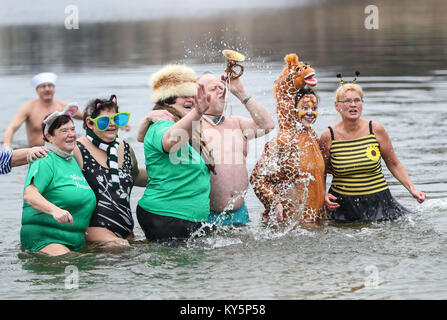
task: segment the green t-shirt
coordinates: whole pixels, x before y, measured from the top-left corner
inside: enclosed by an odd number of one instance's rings
[[[85,179],[75,159],[67,161],[53,153],[48,153],[48,157],[35,160],[29,167],[27,174],[24,188],[33,183],[45,199],[62,209],[67,210],[73,216],[73,227],[69,223],[59,224],[51,215],[37,211],[27,203],[23,201],[22,226],[20,234],[22,246],[27,249],[33,251],[38,251],[50,243],[60,243],[75,251],[82,249],[85,244],[85,232],[89,224],[92,213],[96,205],[96,198],[94,193]]]
[[[163,150],[162,143],[163,134],[175,123],[165,120],[163,120],[151,125],[145,136],[144,143],[145,160],[146,168],[149,177],[149,181],[143,196],[138,203],[143,209],[152,213],[197,222],[207,221],[210,210],[210,202],[209,198],[210,188],[210,173],[202,158],[199,154],[188,142],[175,153],[168,153]]]

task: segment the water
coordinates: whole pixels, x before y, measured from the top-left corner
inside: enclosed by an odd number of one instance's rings
[[[252,222],[246,227],[223,229],[207,237],[192,240],[185,244],[158,244],[146,242],[137,222],[135,229],[136,240],[128,250],[102,251],[90,245],[80,252],[57,258],[49,258],[21,251],[19,238],[22,190],[27,167],[14,168],[13,173],[0,178],[1,227],[0,250],[0,299],[430,299],[447,299],[447,254],[445,250],[447,227],[447,110],[446,30],[443,25],[447,7],[446,2],[433,0],[420,5],[418,1],[404,1],[379,2],[380,30],[365,30],[363,23],[367,1],[328,1],[310,5],[303,1],[296,6],[286,0],[272,10],[265,2],[256,10],[243,9],[232,14],[230,8],[217,15],[211,8],[202,18],[189,16],[170,18],[153,14],[143,21],[142,9],[137,20],[129,21],[129,13],[123,11],[123,18],[102,15],[96,20],[90,10],[89,19],[76,30],[66,30],[56,19],[48,18],[49,25],[42,25],[42,14],[31,24],[18,12],[12,12],[9,23],[0,26],[0,85],[2,96],[0,127],[4,130],[21,104],[36,97],[29,80],[35,73],[49,70],[59,73],[56,97],[66,101],[77,101],[84,107],[90,98],[116,95],[122,111],[130,111],[132,131],[120,133],[134,148],[141,166],[144,162],[143,147],[135,139],[138,122],[151,108],[147,80],[163,63],[184,61],[200,74],[205,71],[222,72],[226,66],[219,50],[229,48],[238,49],[249,57],[243,79],[248,90],[276,119],[272,85],[282,68],[284,54],[294,52],[316,69],[319,82],[317,89],[321,100],[319,116],[315,128],[318,134],[337,120],[332,100],[337,84],[336,73],[341,71],[348,82],[356,69],[361,72],[359,80],[365,91],[364,117],[382,123],[391,137],[394,148],[418,189],[427,193],[427,200],[420,206],[385,167],[384,172],[393,195],[415,214],[393,222],[341,225],[332,223],[319,229],[272,230],[265,228],[259,219],[263,208],[251,189],[247,190],[246,202]],[[250,172],[273,133],[250,143],[247,165]],[[70,269],[74,265],[79,273],[79,289],[70,289]],[[23,126],[14,137],[15,148],[27,145]],[[134,188],[131,199],[133,211],[143,192],[143,188]],[[247,111],[232,99],[233,113],[248,116]],[[45,5],[51,18],[61,9]],[[21,6],[23,12],[34,8]],[[83,133],[77,121],[78,133]]]

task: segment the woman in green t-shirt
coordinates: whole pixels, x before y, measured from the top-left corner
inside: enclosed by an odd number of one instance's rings
[[[188,238],[207,221],[210,209],[209,197],[210,189],[210,171],[214,171],[214,164],[210,153],[205,144],[200,138],[200,134],[194,124],[200,124],[200,119],[209,107],[209,98],[205,93],[203,85],[198,85],[196,81],[197,77],[193,70],[181,65],[169,65],[154,74],[151,80],[151,85],[153,89],[152,100],[155,104],[154,110],[167,110],[172,116],[175,121],[161,120],[151,125],[145,135],[144,142],[145,162],[149,180],[143,196],[138,203],[137,212],[138,221],[148,240],[166,240],[174,238],[183,239]]]
[[[66,254],[72,250],[77,251],[83,248],[85,243],[85,232],[88,226],[92,212],[96,205],[96,201],[94,193],[86,181],[76,161],[71,154],[76,144],[76,132],[71,116],[79,109],[74,105],[68,105],[63,112],[55,112],[46,117],[43,124],[45,147],[51,151],[46,158],[41,158],[33,162],[29,167],[24,188],[24,198],[22,218],[22,226],[20,234],[22,247],[29,250],[44,253],[51,256]]]

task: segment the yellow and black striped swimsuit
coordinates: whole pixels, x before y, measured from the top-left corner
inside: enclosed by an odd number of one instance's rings
[[[340,194],[347,195],[365,195],[375,193],[389,189],[382,172],[381,156],[378,142],[372,130],[372,120],[369,123],[370,134],[360,138],[349,140],[335,140],[334,136],[333,129],[329,127],[332,139],[332,144],[330,150],[330,164],[332,168],[333,177],[330,189]]]
[[[337,198],[333,200],[340,205],[333,211],[327,210],[328,219],[343,222],[368,221],[380,221],[391,220],[409,212],[408,210],[397,202],[391,194],[382,172],[380,150],[378,142],[372,130],[372,123],[370,120],[369,125],[370,134],[360,138],[349,140],[335,140],[333,129],[329,127],[331,133],[332,141],[330,152],[330,164],[332,167],[333,178],[329,192]]]

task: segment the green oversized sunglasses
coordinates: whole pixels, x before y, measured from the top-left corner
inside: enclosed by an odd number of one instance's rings
[[[95,118],[88,117],[89,120],[95,123],[98,130],[102,131],[106,130],[109,126],[112,119],[115,125],[120,128],[125,127],[128,123],[130,117],[130,113],[126,112],[121,112],[111,115],[107,115],[99,116]]]

